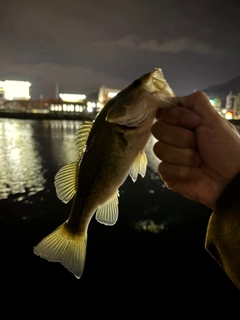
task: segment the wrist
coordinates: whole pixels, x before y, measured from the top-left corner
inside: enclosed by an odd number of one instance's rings
[[[214,208],[220,208],[226,210],[232,209],[236,207],[238,209],[240,209],[240,199],[239,195],[240,187],[240,173],[238,173],[228,184],[223,191],[218,199],[216,203],[216,207]]]

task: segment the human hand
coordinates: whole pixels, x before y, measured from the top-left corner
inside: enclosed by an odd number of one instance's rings
[[[159,165],[158,170],[161,178],[165,184],[169,189],[178,193],[189,199],[203,204],[213,209],[221,193],[227,185],[240,170],[240,137],[235,127],[225,119],[220,116],[210,103],[208,97],[202,92],[196,92],[188,96],[178,98],[179,106],[159,110],[157,117],[157,121],[152,127],[152,133],[158,141],[154,146],[154,152],[158,158],[163,161]]]

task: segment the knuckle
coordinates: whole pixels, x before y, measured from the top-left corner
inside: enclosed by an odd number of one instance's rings
[[[164,180],[164,179],[166,176],[166,170],[167,172],[166,168],[166,166],[167,168],[166,163],[162,162],[158,165],[158,171],[162,180]]]
[[[188,167],[181,166],[180,168],[179,166],[179,179],[184,180],[188,178],[189,176],[190,171]]]
[[[169,153],[169,146],[163,142],[159,141],[154,145],[153,151],[154,149],[154,152],[157,156],[159,159],[160,157],[161,161],[164,156],[166,157]]]
[[[193,166],[199,165],[199,158],[195,150],[190,148],[186,149],[185,148],[185,153],[186,165]]]
[[[155,138],[158,139],[161,137],[161,132],[162,132],[161,128],[162,126],[162,122],[163,121],[159,120],[155,122],[152,127],[151,130],[152,133]]]
[[[189,130],[183,130],[182,133],[181,137],[182,141],[184,144],[184,146],[191,146],[193,142],[194,138],[193,140],[193,133]]]
[[[161,144],[158,140],[158,142],[156,142],[153,148],[153,150],[155,154],[158,158],[160,158],[162,153],[161,150]]]
[[[209,100],[209,99],[207,95],[207,94],[202,91],[197,91],[193,93],[193,97],[197,100],[201,99],[205,99]]]

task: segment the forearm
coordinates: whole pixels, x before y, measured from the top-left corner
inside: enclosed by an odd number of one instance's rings
[[[222,267],[226,273],[240,290],[240,174],[238,174],[225,189],[220,197],[214,210],[210,218],[208,225],[205,245],[206,249],[216,260]]]

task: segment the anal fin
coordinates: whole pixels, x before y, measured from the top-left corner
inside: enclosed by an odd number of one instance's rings
[[[110,197],[110,199],[97,209],[96,216],[95,216],[97,221],[100,223],[111,226],[115,224],[118,218],[118,201],[119,193],[117,189],[117,191],[111,199]]]

